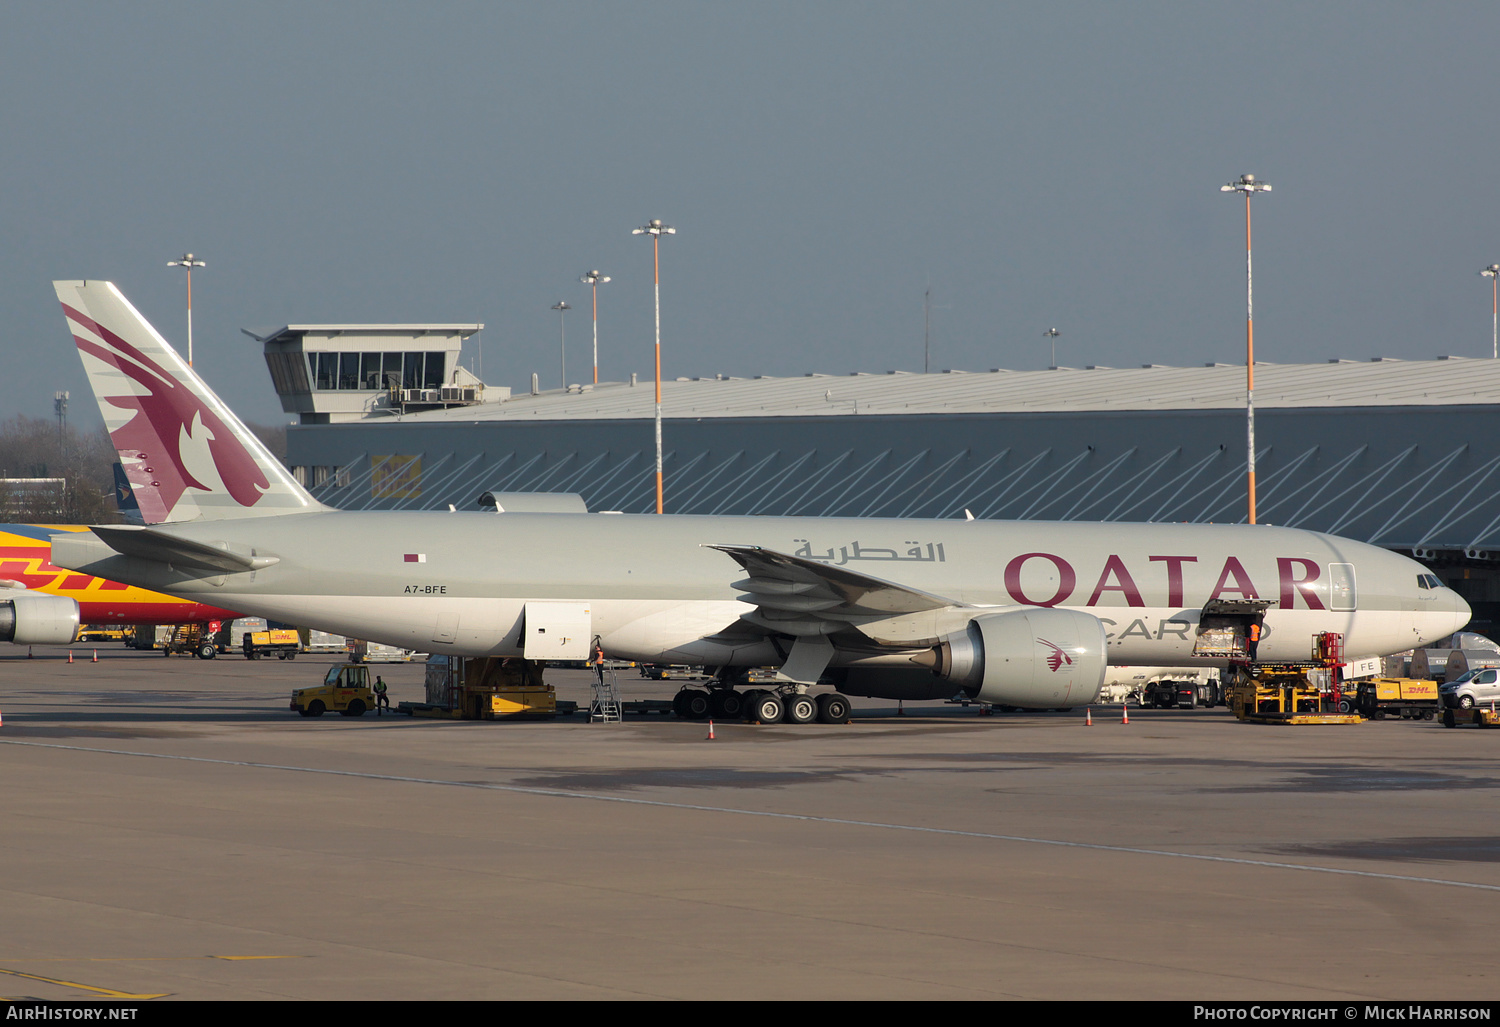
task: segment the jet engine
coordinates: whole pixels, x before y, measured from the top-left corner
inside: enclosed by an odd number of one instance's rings
[[[1105,629],[1097,617],[1076,611],[1036,607],[983,614],[970,621],[964,631],[947,635],[934,649],[915,660],[961,688],[971,698],[995,704],[1047,709],[1095,702],[1107,668]]]
[[[27,593],[0,600],[0,640],[20,644],[68,644],[75,640],[80,624],[80,610],[77,602],[70,598],[33,593]]]

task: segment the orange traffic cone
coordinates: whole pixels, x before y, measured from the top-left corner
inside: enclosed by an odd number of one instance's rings
[[[98,662],[97,649],[94,649],[91,662],[96,663]]]
[[[70,647],[68,654],[68,658],[67,662],[71,665],[74,661],[73,656],[73,652]]]
[[[1126,703],[1122,703],[1122,718],[1121,723],[1125,725],[1129,725],[1128,706]]]
[[[712,719],[708,721],[709,730],[706,740],[715,740],[714,725]]]
[[[1091,707],[1087,707],[1086,710],[1086,716],[1085,727],[1092,727]]]

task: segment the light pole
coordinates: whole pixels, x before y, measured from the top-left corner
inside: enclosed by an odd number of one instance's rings
[[[662,437],[660,321],[659,254],[659,243],[662,236],[675,234],[675,229],[666,225],[659,219],[651,219],[645,226],[633,230],[633,235],[650,235],[653,245],[655,312],[655,427],[656,467],[655,474],[656,512],[660,514],[664,513],[663,498],[663,460]]]
[[[566,377],[566,353],[565,330],[565,312],[573,308],[564,300],[560,300],[557,304],[553,305],[550,309],[558,311],[560,318],[560,334],[561,350],[560,367],[561,387],[565,392],[567,388]]]
[[[187,318],[188,330],[187,339],[188,349],[187,354],[189,367],[193,365],[192,338],[192,313],[191,276],[193,267],[206,267],[206,262],[196,259],[192,253],[186,253],[181,259],[167,262],[168,267],[185,267],[187,274]]]
[[[1254,193],[1271,191],[1272,187],[1268,184],[1258,181],[1253,174],[1243,174],[1239,179],[1221,187],[1221,192],[1240,192],[1244,194],[1245,202],[1247,287],[1247,391],[1246,396],[1247,430],[1248,512],[1248,524],[1256,524],[1256,505],[1254,411],[1253,402],[1254,361],[1253,338],[1253,267],[1251,243],[1251,198]]]
[[[610,276],[603,276],[599,270],[590,270],[580,277],[580,281],[591,286],[592,294],[593,334],[593,382],[597,385],[599,380],[598,365],[598,343],[597,288],[599,284],[611,282]]]
[[[1044,338],[1048,338],[1051,343],[1051,369],[1057,369],[1056,352],[1056,339],[1061,333],[1055,328],[1050,328],[1043,334]]]
[[[1497,294],[1497,282],[1500,282],[1500,264],[1492,264],[1478,273],[1482,276],[1487,277],[1492,281],[1492,348],[1492,358],[1500,359],[1500,302],[1496,301],[1500,298]]]

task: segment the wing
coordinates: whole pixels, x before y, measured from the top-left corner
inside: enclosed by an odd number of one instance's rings
[[[710,545],[734,559],[750,575],[731,586],[745,593],[738,598],[754,608],[741,615],[741,621],[768,635],[792,636],[796,640],[779,676],[786,680],[812,682],[829,665],[837,645],[867,649],[919,647],[933,642],[953,619],[964,620],[973,614],[958,614],[969,607],[944,597],[842,568],[750,545]]]

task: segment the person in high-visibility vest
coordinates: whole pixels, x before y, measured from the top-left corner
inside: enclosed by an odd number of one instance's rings
[[[387,692],[387,687],[381,676],[377,675],[376,681],[373,687],[373,691],[375,695],[377,716],[382,716],[381,710],[390,708]]]
[[[604,682],[604,654],[599,636],[595,636],[593,643],[592,661],[596,675],[597,681],[601,686]]]
[[[1262,624],[1258,621],[1253,621],[1249,627],[1247,637],[1247,657],[1250,662],[1256,662],[1257,658],[1258,644],[1262,634]]]

